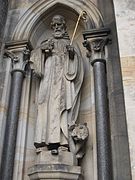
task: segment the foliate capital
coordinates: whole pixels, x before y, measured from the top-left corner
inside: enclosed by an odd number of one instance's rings
[[[6,46],[5,52],[4,55],[9,58],[11,59],[12,63],[12,70],[13,72],[18,71],[22,71],[22,72],[24,71],[25,73],[27,65],[29,64],[30,54],[31,50],[30,52],[31,49],[29,47],[27,42],[9,42],[11,43],[7,43]]]
[[[110,39],[108,37],[109,32],[110,34],[110,30],[108,29],[100,29],[98,30],[85,31],[83,34],[84,38],[84,44],[83,42],[84,48],[85,46],[88,51],[88,57],[94,59],[104,58],[105,54],[105,47],[108,43],[109,41],[110,43]]]
[[[100,52],[104,52],[105,46],[106,44],[107,46],[108,38],[95,38],[97,39],[92,39],[90,40],[91,50],[95,52],[94,53]]]

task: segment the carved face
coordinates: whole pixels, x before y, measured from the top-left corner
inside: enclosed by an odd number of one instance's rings
[[[71,135],[75,142],[82,141],[86,140],[88,136],[88,129],[86,125],[84,124],[78,124],[80,125],[75,125],[74,129],[72,131]]]
[[[66,27],[65,25],[65,21],[63,16],[57,15],[53,17],[52,21],[51,26],[54,31],[53,36],[56,38],[62,38],[64,36]]]

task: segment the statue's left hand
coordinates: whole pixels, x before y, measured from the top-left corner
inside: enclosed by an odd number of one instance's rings
[[[74,48],[72,45],[67,45],[66,47],[69,54],[69,58],[73,60],[74,58],[75,53]]]

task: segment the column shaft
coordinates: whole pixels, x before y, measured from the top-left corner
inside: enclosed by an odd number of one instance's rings
[[[110,180],[112,179],[111,168],[111,152],[110,137],[109,114],[108,107],[107,88],[106,69],[105,60],[101,61],[101,58],[100,60],[95,62],[93,65],[94,77],[95,95],[95,99],[96,119],[96,126],[97,146],[97,156],[98,176],[98,180]]]
[[[12,180],[14,164],[14,160],[16,143],[17,131],[19,114],[20,104],[22,88],[22,85],[24,76],[23,71],[19,71],[13,71],[12,73],[11,86],[10,95],[9,106],[7,115],[7,119],[6,126],[4,143],[2,161],[1,180]]]

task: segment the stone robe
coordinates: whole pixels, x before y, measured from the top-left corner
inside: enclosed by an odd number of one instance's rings
[[[75,48],[75,52],[74,59],[69,59],[69,53],[67,50],[66,45],[69,45],[69,39],[52,39],[54,46],[51,56],[46,58],[42,50],[41,51],[42,47],[34,51],[33,51],[31,59],[37,66],[36,70],[38,70],[38,74],[42,73],[43,76],[40,83],[38,101],[38,109],[36,129],[35,135],[35,139],[34,143],[36,147],[42,147],[51,144],[58,143],[61,145],[65,145],[69,146],[69,138],[68,125],[73,124],[76,122],[78,114],[80,102],[80,90],[83,80],[83,62],[81,54],[79,48]]]

